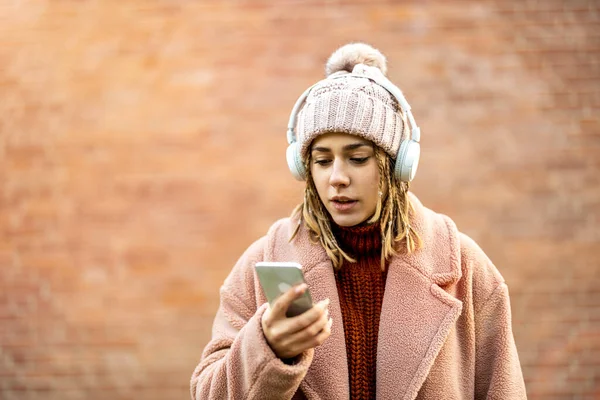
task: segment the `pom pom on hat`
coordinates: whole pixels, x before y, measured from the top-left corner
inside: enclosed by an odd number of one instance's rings
[[[361,43],[353,43],[342,46],[331,55],[326,64],[325,71],[327,76],[340,71],[352,72],[355,65],[360,64],[364,64],[370,66],[379,68],[384,76],[387,74],[387,65],[385,56],[378,50],[367,44]]]
[[[402,141],[408,134],[406,118],[399,106],[395,97],[385,88],[376,82],[376,79],[383,78],[387,72],[386,59],[380,51],[365,43],[352,43],[341,47],[332,54],[325,66],[327,77],[313,86],[309,92],[297,116],[295,133],[300,147],[299,152],[302,159],[306,159],[312,142],[317,136],[330,132],[341,132],[365,138],[380,147],[392,158],[396,158]]]

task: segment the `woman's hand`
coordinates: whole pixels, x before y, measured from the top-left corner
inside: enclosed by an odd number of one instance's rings
[[[267,341],[274,352],[281,359],[294,358],[306,350],[320,345],[330,336],[332,321],[328,315],[329,298],[316,304],[309,310],[295,317],[287,318],[286,312],[291,303],[307,289],[306,283],[291,288],[277,299],[271,308],[267,309],[262,318],[262,328]]]

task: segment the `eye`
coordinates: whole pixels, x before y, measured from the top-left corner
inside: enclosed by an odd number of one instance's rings
[[[350,159],[353,163],[358,164],[362,164],[366,163],[369,159],[371,157],[354,157]]]
[[[316,164],[321,165],[323,166],[328,164],[332,160],[326,159],[318,159],[313,162]]]

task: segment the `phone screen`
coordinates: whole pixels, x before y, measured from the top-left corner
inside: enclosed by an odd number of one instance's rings
[[[271,306],[279,296],[294,286],[305,282],[300,264],[289,262],[257,262],[255,268],[262,288],[268,301]],[[308,288],[303,294],[290,305],[285,316],[292,317],[301,314],[312,307],[312,300]]]

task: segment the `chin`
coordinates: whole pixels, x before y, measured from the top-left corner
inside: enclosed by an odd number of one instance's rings
[[[367,218],[363,218],[356,216],[341,216],[337,215],[339,216],[332,216],[333,221],[339,226],[344,227],[350,227],[358,225],[364,222]]]

